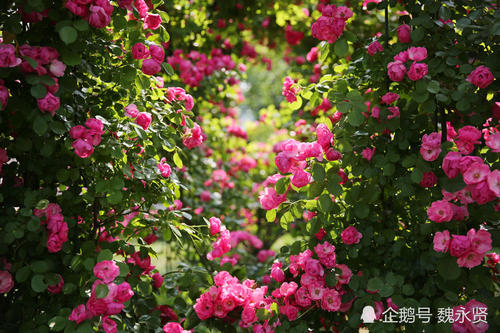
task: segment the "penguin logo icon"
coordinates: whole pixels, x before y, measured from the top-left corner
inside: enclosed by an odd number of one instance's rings
[[[373,323],[376,317],[375,312],[373,307],[368,305],[363,308],[363,313],[362,311],[361,319],[363,322],[364,323]]]

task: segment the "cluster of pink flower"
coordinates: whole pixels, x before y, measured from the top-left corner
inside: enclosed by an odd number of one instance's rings
[[[245,241],[255,248],[258,249],[262,248],[263,244],[262,240],[260,239],[255,235],[249,233],[249,232],[242,230],[235,230],[237,231],[232,231],[230,235],[230,239],[231,247],[234,248],[241,242]]]
[[[232,156],[231,158],[231,162],[234,166],[233,168],[232,166],[233,174],[237,171],[237,170],[245,172],[249,172],[250,169],[253,169],[257,167],[257,161],[253,158],[252,157],[245,154],[246,155]]]
[[[394,57],[394,62],[390,62],[387,67],[388,69],[388,74],[389,78],[393,81],[399,82],[403,80],[405,73],[411,81],[416,81],[422,79],[428,72],[428,68],[427,64],[417,62],[427,59],[427,49],[424,47],[412,47],[407,50],[401,52]],[[408,72],[404,63],[410,60],[414,61],[411,65]]]
[[[207,259],[211,261],[222,256],[231,250],[231,232],[224,227],[221,223],[220,219],[212,216],[209,220],[210,227],[210,231],[212,236],[219,234],[217,240],[212,243],[212,251],[207,254]]]
[[[227,133],[246,140],[248,139],[248,135],[244,129],[243,129],[234,122],[232,124],[227,127]]]
[[[291,45],[291,46],[300,44],[301,41],[304,37],[304,33],[300,31],[294,31],[291,25],[287,25],[287,27],[285,29],[285,37],[289,45]]]
[[[128,16],[129,20],[136,20],[134,13],[138,13],[139,17],[144,20],[143,29],[148,29],[155,30],[159,28],[162,22],[161,16],[158,14],[152,14],[147,12],[154,7],[153,3],[149,0],[118,0],[118,5],[122,8],[128,10]]]
[[[487,230],[479,229],[476,233],[475,229],[470,229],[467,233],[467,235],[453,235],[450,241],[450,235],[448,230],[444,230],[443,232],[436,232],[433,242],[435,251],[445,253],[449,250],[451,255],[457,258],[457,266],[471,268],[480,265],[485,254],[492,249],[492,242],[491,235]]]
[[[135,104],[129,104],[128,106],[124,108],[124,109],[126,116],[130,117],[131,118],[135,118],[135,123],[142,127],[145,131],[149,127],[152,121],[152,116],[150,113],[146,112],[140,112]]]
[[[233,70],[236,66],[230,55],[223,54],[221,49],[215,48],[211,50],[210,58],[196,51],[192,51],[183,58],[183,50],[175,50],[173,56],[167,57],[167,62],[175,69],[177,65],[180,72],[180,77],[184,84],[194,87],[198,86],[203,79],[211,75],[216,71],[224,69],[227,70]]]
[[[177,87],[169,87],[167,89],[165,102],[167,103],[171,103],[175,101],[180,102],[184,102],[184,106],[187,111],[191,111],[193,109],[194,105],[194,101],[193,97],[189,94],[187,94],[183,88]],[[182,115],[183,119],[181,125],[185,126],[185,117],[186,116]]]
[[[163,63],[165,55],[165,51],[162,47],[152,43],[148,47],[142,43],[136,43],[131,50],[133,58],[137,60],[143,60],[141,69],[144,74],[149,75],[154,75],[161,71],[161,64]]]
[[[60,106],[60,98],[53,95],[60,89],[56,78],[63,76],[67,65],[58,60],[59,55],[56,49],[49,47],[37,47],[26,45],[19,46],[19,53],[22,59],[17,57],[14,45],[0,43],[0,67],[15,67],[20,66],[22,73],[35,73],[40,76],[45,75],[49,75],[55,83],[51,85],[45,85],[47,92],[45,96],[37,100],[38,107],[43,112],[48,112],[53,116]],[[3,85],[3,81],[0,82],[0,100],[3,109],[7,105],[9,94],[8,89]],[[33,60],[36,64],[36,68],[32,66]]]
[[[234,182],[230,181],[230,178],[226,171],[222,169],[217,169],[212,172],[210,179],[204,182],[204,186],[208,187],[209,186],[213,185],[214,183],[219,185],[221,189],[222,190],[226,188],[230,188],[228,189],[234,188]]]
[[[479,88],[485,88],[489,86],[494,80],[494,77],[488,67],[484,66],[479,66],[475,69],[468,75],[466,80]]]
[[[383,47],[378,41],[374,41],[368,46],[367,51],[370,56],[374,56],[375,54],[379,52],[383,52]]]
[[[100,29],[106,27],[111,21],[111,16],[113,12],[114,8],[109,0],[69,0],[65,3],[65,7],[73,13],[73,14],[81,17],[88,21],[89,24],[94,27]]]
[[[66,222],[64,221],[64,217],[61,213],[61,209],[59,205],[54,203],[49,203],[45,209],[34,209],[33,213],[36,217],[45,218],[41,220],[41,224],[46,226],[49,233],[47,243],[47,247],[49,252],[54,253],[60,251],[63,245],[68,239],[68,227]]]
[[[88,128],[81,125],[77,125],[71,128],[70,133],[70,137],[75,140],[72,145],[75,151],[75,154],[82,158],[87,158],[91,156],[94,151],[94,147],[98,145],[101,141],[101,135],[104,134],[104,126],[102,122],[98,119],[92,118],[88,118],[85,124]]]
[[[344,6],[327,5],[323,7],[321,11],[322,15],[312,24],[311,28],[312,36],[320,40],[328,41],[328,43],[335,43],[338,38],[340,37],[344,30],[347,20],[353,15],[352,11],[348,8]]]
[[[186,127],[185,131],[182,138],[183,143],[188,149],[192,149],[193,148],[201,145],[206,139],[207,138],[201,127],[195,122],[193,126],[193,128]]]
[[[256,310],[264,308],[270,311],[270,306],[272,303],[272,299],[265,296],[268,288],[267,286],[256,288],[254,280],[245,280],[241,284],[237,278],[232,276],[227,271],[220,271],[214,278],[215,285],[197,299],[195,304],[194,309],[200,319],[205,320],[212,317],[225,318],[234,313],[234,317],[238,313],[241,318],[239,325],[244,328],[249,327],[258,320]]]
[[[271,278],[280,284],[279,288],[275,289],[272,293],[279,303],[280,307],[280,313],[284,314],[291,321],[296,319],[300,310],[305,310],[311,307],[316,307],[331,312],[339,311],[344,312],[348,311],[351,306],[354,299],[346,303],[342,303],[341,297],[348,292],[342,288],[348,284],[352,276],[352,272],[346,265],[336,263],[335,246],[326,241],[315,246],[314,251],[317,255],[319,259],[313,259],[314,253],[309,249],[297,255],[290,255],[290,262],[289,271],[297,282],[293,281],[285,282],[286,278],[285,274],[281,268],[282,263],[276,262],[271,269]],[[327,276],[335,273],[336,281],[335,285],[330,285]]]
[[[166,164],[166,159],[167,158],[163,157],[158,164],[158,169],[163,177],[167,178],[170,177],[171,173],[171,168],[169,164],[167,162]]]
[[[125,306],[124,305],[134,294],[129,284],[125,281],[120,284],[113,283],[116,277],[120,274],[120,270],[118,266],[115,262],[111,260],[103,261],[96,264],[93,270],[94,274],[97,278],[93,284],[91,294],[86,304],[81,304],[74,308],[68,319],[74,321],[78,324],[87,319],[91,319],[97,316],[103,316],[102,321],[103,328],[106,333],[115,333],[117,330],[117,323],[108,317],[111,315],[115,315],[121,312]],[[97,297],[97,289],[99,285],[106,285],[107,295],[103,297]]]
[[[269,257],[273,257],[276,255],[275,251],[268,249],[266,250],[260,250],[257,255],[257,258],[259,262],[264,263]]]
[[[296,94],[300,91],[300,86],[299,88],[296,84],[295,86],[295,81],[288,76],[287,76],[284,81],[283,85],[282,94],[290,104],[297,100]]]

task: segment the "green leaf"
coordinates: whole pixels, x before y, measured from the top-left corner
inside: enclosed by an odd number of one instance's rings
[[[16,272],[15,278],[17,282],[21,283],[27,280],[31,272],[30,266],[25,266],[21,268]]]
[[[438,262],[437,267],[439,274],[446,280],[453,280],[458,278],[460,274],[460,268],[459,268],[455,258],[449,255],[446,255]]]
[[[68,323],[68,319],[66,317],[60,316],[56,316],[49,320],[48,324],[51,331],[55,331],[57,332],[61,331],[65,328],[67,323]]]
[[[337,110],[342,113],[345,114],[349,112],[351,107],[351,104],[348,102],[342,101],[338,103],[337,104]]]
[[[334,51],[336,55],[340,58],[344,57],[348,52],[349,47],[348,46],[347,39],[343,38],[341,38],[337,40],[334,46]]]
[[[32,86],[30,90],[32,96],[37,99],[41,99],[45,97],[47,93],[47,91],[46,87],[40,84],[38,84],[33,86]]]
[[[128,264],[123,262],[118,262],[116,263],[120,270],[120,272],[119,276],[121,277],[125,277],[129,274],[130,270]]]
[[[415,183],[420,183],[423,177],[423,174],[421,170],[416,168],[415,168],[413,172],[411,174],[411,180]]]
[[[333,207],[333,203],[331,198],[329,194],[322,194],[319,198],[319,208],[322,212],[327,213],[329,213]]]
[[[315,163],[312,168],[312,175],[315,181],[323,181],[325,177],[326,174],[323,165],[319,163]]]
[[[283,215],[280,219],[280,225],[284,230],[288,230],[288,227],[289,223],[293,222],[294,219],[292,213],[288,211],[283,214]]]
[[[71,66],[75,66],[80,64],[81,62],[81,54],[80,54],[66,49],[62,51],[62,60],[66,65]]]
[[[74,22],[73,23],[73,27],[77,29],[79,31],[87,31],[89,29],[89,25],[86,20],[80,19],[82,20],[78,20]]]
[[[325,279],[326,285],[330,288],[332,288],[336,286],[337,284],[337,280],[335,270],[333,270],[326,273]]]
[[[31,286],[34,291],[38,293],[45,291],[48,285],[45,283],[43,275],[37,274],[35,275],[34,275],[31,281]]]
[[[66,44],[70,44],[76,41],[78,36],[77,30],[74,28],[70,26],[65,26],[59,30],[59,35],[62,41]]]
[[[47,132],[48,128],[47,122],[43,116],[37,116],[35,119],[33,126],[34,131],[40,136],[41,136]]]
[[[95,290],[97,298],[105,298],[108,294],[109,289],[108,288],[106,284],[98,284]]]
[[[278,194],[282,194],[285,193],[288,188],[290,180],[288,177],[283,177],[278,180],[275,185],[275,189]]]
[[[367,289],[371,291],[381,290],[384,286],[384,282],[379,278],[378,277],[374,277],[374,278],[369,279],[367,285]]]
[[[97,262],[99,262],[108,260],[112,260],[113,258],[113,254],[109,249],[105,249],[100,251],[97,257]]]
[[[267,211],[266,212],[266,220],[269,222],[274,222],[276,218],[276,209],[272,209]]]
[[[361,112],[357,111],[352,111],[354,112],[350,112],[348,116],[348,121],[351,126],[356,127],[360,126],[363,122],[364,122],[365,118]]]
[[[368,217],[369,213],[370,210],[368,205],[364,203],[357,203],[354,208],[354,214],[358,217],[363,219],[364,218]]]
[[[36,261],[31,264],[31,268],[33,272],[38,273],[44,273],[48,271],[49,270],[49,266],[47,262],[42,260],[38,261]]]
[[[175,165],[179,168],[182,168],[183,167],[183,163],[181,158],[180,157],[176,151],[173,156],[173,160]]]
[[[414,294],[414,290],[413,286],[409,284],[404,284],[406,285],[403,285],[402,289],[402,293],[408,296],[412,296],[410,295]]]
[[[290,104],[290,108],[293,110],[295,110],[299,109],[302,105],[302,98],[299,96],[295,97],[297,98],[296,101]]]
[[[465,188],[466,184],[464,182],[462,177],[456,177],[452,179],[450,179],[447,177],[443,177],[439,178],[439,183],[442,188],[448,192],[453,193]]]
[[[427,87],[427,91],[431,93],[436,94],[440,91],[440,83],[437,81],[433,80],[431,81],[430,81]]]
[[[172,236],[172,233],[170,229],[171,228],[165,228],[165,230],[163,232],[163,238],[165,242],[171,241],[170,240]]]
[[[418,28],[412,31],[411,32],[411,38],[412,42],[417,42],[421,41],[424,37],[425,36],[425,32],[424,28]]]
[[[171,65],[165,62],[163,62],[162,65],[163,70],[165,71],[167,75],[172,76],[175,74],[174,70]]]

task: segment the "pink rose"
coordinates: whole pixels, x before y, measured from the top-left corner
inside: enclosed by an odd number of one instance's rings
[[[421,61],[426,59],[427,57],[427,49],[424,47],[410,47],[408,50],[408,56],[409,60],[417,61]]]
[[[381,100],[381,104],[385,104],[387,105],[391,104],[400,98],[400,95],[395,93],[389,92],[382,96]]]
[[[81,125],[76,125],[70,129],[70,137],[73,139],[79,139],[84,138],[85,135],[88,130],[83,126]]]
[[[219,218],[215,217],[211,217],[209,220],[210,232],[212,236],[220,232],[221,228],[221,221]]]
[[[113,320],[107,316],[105,317],[103,317],[102,322],[103,330],[104,328],[105,333],[116,333],[117,331],[117,323]]]
[[[158,166],[157,166],[162,176],[166,178],[170,177],[171,173],[171,168],[169,164],[165,162],[167,158],[163,157],[158,164]]]
[[[114,261],[110,260],[106,260],[100,262],[95,265],[93,271],[95,276],[99,278],[105,282],[103,283],[109,283],[113,281],[120,273],[120,269],[119,268]]]
[[[181,333],[185,332],[180,324],[176,322],[170,322],[163,326],[163,332],[168,333]]]
[[[86,158],[90,156],[91,156],[94,151],[94,149],[92,145],[87,141],[82,139],[78,139],[74,141],[72,145],[75,150],[75,154],[82,158]]]
[[[47,288],[48,291],[53,294],[58,294],[61,292],[64,285],[64,281],[61,275],[59,275],[60,281],[55,285],[49,285]]]
[[[410,79],[411,80],[416,81],[422,79],[428,72],[428,68],[427,64],[414,62],[410,67],[409,72],[408,70],[407,74]]]
[[[371,148],[367,147],[362,151],[362,155],[366,160],[371,161],[371,160],[375,153],[375,147]]]
[[[460,172],[460,165],[459,163],[462,156],[459,152],[449,151],[443,160],[442,164],[442,168],[447,177],[451,179],[456,177]]]
[[[400,61],[398,62],[404,63],[409,60],[408,54],[408,50],[403,50],[405,51],[402,51],[393,57],[393,60],[397,62]]]
[[[500,170],[494,170],[488,174],[487,181],[488,186],[491,192],[492,192],[498,197],[500,197]]]
[[[260,193],[259,200],[262,206],[265,210],[270,210],[278,207],[282,202],[286,201],[286,193],[278,195],[273,187],[266,187],[263,192]]]
[[[124,108],[124,109],[126,116],[130,117],[131,118],[136,118],[139,113],[139,111],[136,105],[134,104],[129,104],[129,105]]]
[[[133,45],[131,50],[132,52],[132,56],[133,58],[138,60],[147,58],[149,55],[149,51],[147,47],[142,43],[141,44],[140,42]]]
[[[402,24],[404,25],[400,25],[397,29],[397,31],[399,42],[404,43],[410,43],[411,39],[411,38],[410,34],[411,30],[410,26],[406,24]]]
[[[438,201],[434,201],[428,209],[427,211],[428,217],[431,220],[438,223],[451,221],[453,214],[453,209],[452,204],[444,200],[440,200]]]
[[[459,257],[465,254],[469,251],[471,247],[471,243],[469,238],[467,236],[461,235],[454,235],[453,234],[452,239],[450,246],[450,253],[452,256]]]
[[[137,116],[135,123],[139,125],[145,130],[148,128],[152,121],[152,117],[150,113],[144,112],[140,112]]]
[[[489,68],[485,66],[479,66],[470,73],[467,77],[467,81],[480,88],[485,88],[487,87],[494,81],[494,77]]]
[[[14,46],[15,45],[7,44],[0,44],[0,67],[15,67],[21,64],[22,60],[16,56],[16,50]]]
[[[313,63],[311,62],[315,62],[318,58],[318,48],[316,47],[312,47],[308,53],[307,52],[306,59],[307,61]]]
[[[90,317],[88,315],[84,304],[81,304],[74,308],[71,314],[68,318],[68,319],[77,323],[77,324],[81,324],[80,323]]]
[[[297,100],[296,95],[300,90],[300,88],[296,86],[294,86],[295,84],[294,80],[287,76],[284,81],[283,85],[282,94],[290,104]]]
[[[481,163],[476,162],[471,164],[463,174],[463,179],[466,184],[474,184],[479,183],[485,180],[488,176],[490,172],[490,170],[489,166],[481,162]]]
[[[325,310],[330,312],[334,312],[339,310],[341,305],[341,296],[335,289],[331,289],[325,288],[321,301],[321,308]]]
[[[326,150],[329,148],[330,144],[333,144],[334,140],[334,135],[333,135],[325,124],[319,124],[316,128],[316,130],[317,142],[321,145],[324,150]]]
[[[163,276],[159,273],[154,273],[152,276],[153,283],[153,287],[157,289],[159,289],[162,285],[164,280]]]
[[[329,149],[325,152],[325,156],[328,161],[332,161],[339,160],[342,158],[342,154],[338,151],[332,148],[327,148]]]
[[[130,285],[126,282],[122,282],[121,284],[116,287],[115,295],[114,296],[114,300],[119,303],[124,303],[128,301],[134,294],[134,293],[131,289]]]
[[[305,186],[310,183],[311,179],[311,174],[303,170],[299,169],[300,170],[295,171],[291,178],[291,183],[295,186],[300,188]]]
[[[341,238],[343,243],[349,245],[358,244],[363,236],[355,227],[351,226],[348,226],[341,234]]]
[[[94,118],[90,118],[86,120],[85,125],[86,126],[88,127],[93,134],[97,134],[101,135],[104,134],[104,126],[101,120]]]
[[[63,242],[64,244],[63,239],[60,238],[57,233],[53,233],[49,235],[47,242],[47,248],[50,253],[54,253],[59,252],[62,248]]]
[[[143,61],[141,70],[142,70],[143,73],[147,75],[154,75],[161,71],[161,65],[157,60],[151,59],[147,59]]]
[[[274,262],[271,269],[271,275],[270,273],[271,278],[275,280],[276,282],[280,283],[284,281],[285,277],[284,273],[282,269],[282,264],[278,262]]]
[[[153,44],[149,46],[149,51],[152,59],[153,59],[161,63],[164,61],[165,53],[163,48]]]
[[[160,15],[158,14],[149,14],[149,12],[144,20],[143,29],[148,29],[155,30],[159,28],[162,22],[162,19]]]
[[[431,171],[423,173],[423,177],[420,183],[419,183],[421,186],[425,188],[432,187],[437,184],[437,176]]]
[[[381,52],[384,50],[382,45],[377,41],[374,41],[368,46],[367,51],[370,56],[372,56],[376,54],[377,52]]]
[[[14,280],[13,282],[12,276],[8,271],[4,270],[5,271],[0,271],[0,294],[7,293],[12,289],[14,285]]]
[[[39,108],[42,112],[48,112],[53,116],[55,115],[55,111],[57,111],[60,107],[60,101],[59,97],[57,97],[48,92],[44,98],[36,100]]]
[[[89,24],[93,27],[100,29],[106,27],[111,21],[111,16],[106,13],[105,9],[99,6],[90,6],[90,15],[88,19]]]
[[[486,145],[490,148],[492,152],[495,152],[500,153],[500,132],[495,132],[497,133],[489,134],[487,139],[485,135],[485,141]],[[0,102],[1,100],[1,91],[0,89]],[[0,88],[1,90],[1,86]]]
[[[397,61],[395,62],[390,62],[388,65],[388,74],[389,78],[393,81],[398,82],[402,81],[406,72],[406,68],[402,62]]]
[[[467,238],[468,237],[471,243],[471,250],[482,255],[487,254],[485,253],[492,249],[492,241],[491,234],[487,231],[483,229],[480,229],[476,232],[474,229],[470,229],[467,234]]]
[[[441,252],[445,253],[447,252],[450,245],[450,238],[449,231],[447,230],[442,231],[444,232],[436,232],[436,233],[433,240],[434,246],[434,250],[437,252]]]
[[[57,77],[62,77],[66,68],[66,65],[60,61],[58,60],[53,60],[50,65],[49,69],[52,74]]]
[[[425,134],[422,138],[422,144],[420,150],[420,152],[424,160],[429,161],[433,161],[437,159],[441,151],[441,146],[440,139],[441,141],[441,136],[438,132],[434,132],[430,134]]]

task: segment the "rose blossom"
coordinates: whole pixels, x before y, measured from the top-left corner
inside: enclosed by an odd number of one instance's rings
[[[427,49],[424,47],[411,47],[407,50],[408,52],[408,56],[409,60],[417,61],[421,61],[426,59],[427,57]]]
[[[409,72],[408,70],[407,74],[410,79],[410,80],[415,81],[422,79],[424,76],[428,74],[428,68],[427,64],[414,62],[410,67]]]
[[[0,271],[0,294],[7,293],[12,289],[14,285],[14,280],[13,282],[12,276],[8,271],[4,270],[5,271]]]
[[[37,102],[39,109],[43,112],[48,112],[53,116],[55,115],[55,111],[57,111],[60,107],[60,102],[59,97],[54,96],[51,92],[47,92],[46,96],[42,99],[38,99]]]
[[[374,41],[368,46],[367,51],[370,56],[372,56],[376,54],[377,52],[381,52],[384,50],[382,45],[377,41]]]
[[[400,95],[395,93],[389,92],[386,93],[386,94],[381,97],[381,104],[385,104],[387,105],[391,104],[400,98]]]
[[[405,24],[401,25],[397,28],[397,31],[399,42],[404,43],[410,43],[411,39],[410,35],[411,29],[409,25]]]
[[[142,59],[146,59],[149,55],[149,52],[145,44],[139,42],[133,45],[131,50],[132,52],[132,56],[133,58],[138,60]]]
[[[143,29],[148,29],[155,30],[159,28],[162,22],[162,19],[160,15],[158,14],[151,14],[149,12],[144,20]]]
[[[95,276],[103,280],[105,284],[106,283],[109,283],[113,281],[120,273],[120,269],[119,268],[114,261],[110,260],[106,260],[100,262],[95,265],[93,271]]]
[[[387,67],[388,71],[387,71],[389,78],[393,81],[397,82],[402,81],[406,72],[406,68],[403,63],[399,62],[400,61],[396,61],[394,62],[390,62]]]
[[[161,71],[161,65],[157,60],[151,59],[150,59],[143,60],[143,61],[141,69],[144,74],[149,75],[154,75]]]
[[[431,205],[427,210],[428,218],[433,221],[438,223],[451,221],[453,214],[453,210],[452,205],[448,202],[444,200],[440,200],[438,201],[434,201]]]
[[[150,113],[145,112],[142,112],[138,113],[135,123],[139,125],[145,130],[148,128],[152,121],[152,117]]]
[[[350,245],[356,244],[360,242],[361,238],[363,237],[361,233],[354,227],[352,226],[348,226],[341,234],[341,238],[343,242],[344,243]]]
[[[436,232],[436,233],[433,240],[434,246],[434,250],[437,252],[443,252],[443,253],[447,252],[450,244],[450,238],[449,231],[447,230],[442,231],[444,232]]]
[[[467,81],[471,83],[479,88],[485,88],[489,86],[494,80],[494,79],[493,75],[488,67],[484,66],[479,66],[470,73],[467,77]]]

